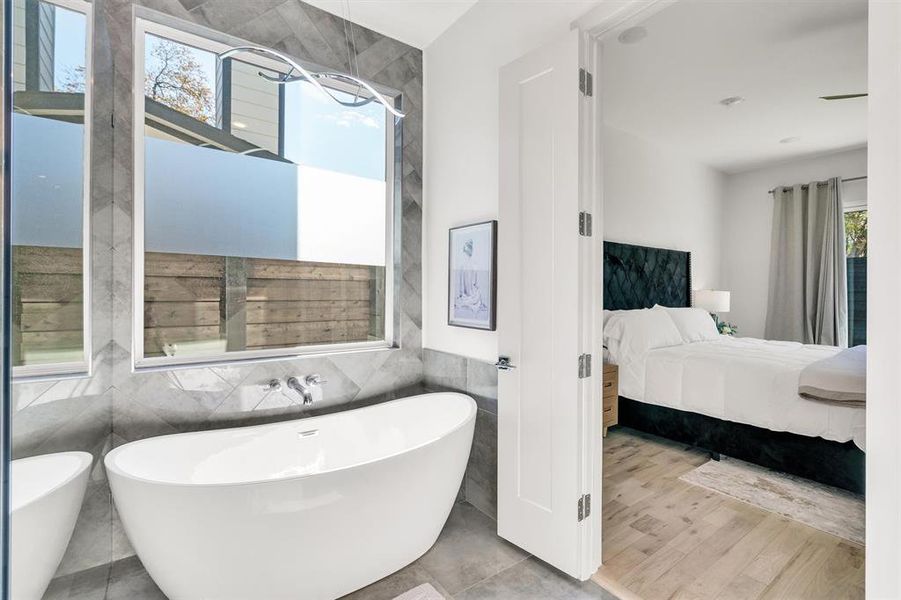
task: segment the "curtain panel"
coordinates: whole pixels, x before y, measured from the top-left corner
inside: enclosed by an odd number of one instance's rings
[[[775,189],[768,303],[765,332],[766,339],[798,341],[803,343],[846,346],[848,337],[847,296],[847,270],[845,252],[845,231],[840,178],[833,178],[826,181]]]

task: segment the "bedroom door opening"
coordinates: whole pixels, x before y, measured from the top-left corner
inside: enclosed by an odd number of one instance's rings
[[[868,281],[866,264],[868,191],[868,3],[864,0],[764,4],[748,0],[728,3],[660,2],[599,30],[594,92],[598,99],[599,201],[595,225],[603,315],[602,427],[602,565],[594,579],[627,597],[862,598],[865,594],[866,349],[846,347],[865,342]],[[807,255],[793,256],[800,239],[808,240]]]

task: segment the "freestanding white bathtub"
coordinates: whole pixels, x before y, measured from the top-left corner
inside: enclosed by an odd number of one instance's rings
[[[10,490],[11,556],[11,600],[40,600],[59,565],[72,535],[85,493],[93,455],[85,452],[65,452],[14,460],[10,464],[11,486]]]
[[[149,574],[170,600],[231,599],[332,600],[375,581],[413,562],[434,544],[452,508],[469,457],[476,412],[474,400],[462,394],[440,393],[422,395],[329,415],[259,426],[164,436],[128,443],[110,452],[105,460],[113,495],[127,534]]]

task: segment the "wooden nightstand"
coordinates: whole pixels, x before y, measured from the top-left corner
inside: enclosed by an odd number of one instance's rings
[[[603,436],[606,437],[608,427],[618,424],[618,366],[610,363],[603,363],[603,370],[602,408],[603,412],[602,424],[603,428]]]

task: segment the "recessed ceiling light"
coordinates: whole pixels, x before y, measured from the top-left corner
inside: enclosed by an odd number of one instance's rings
[[[248,126],[244,123],[239,121],[235,121],[232,123],[232,127],[239,129],[244,129]]]
[[[734,96],[728,97],[723,99],[719,101],[720,104],[728,108],[741,103],[745,101],[746,99],[740,96]]]
[[[794,143],[800,141],[801,138],[797,136],[790,136],[792,137],[788,137],[780,139],[779,142],[781,144],[787,144]]]
[[[633,26],[622,31],[617,38],[620,43],[627,44],[635,44],[647,37],[647,31],[645,27],[639,26]]]

